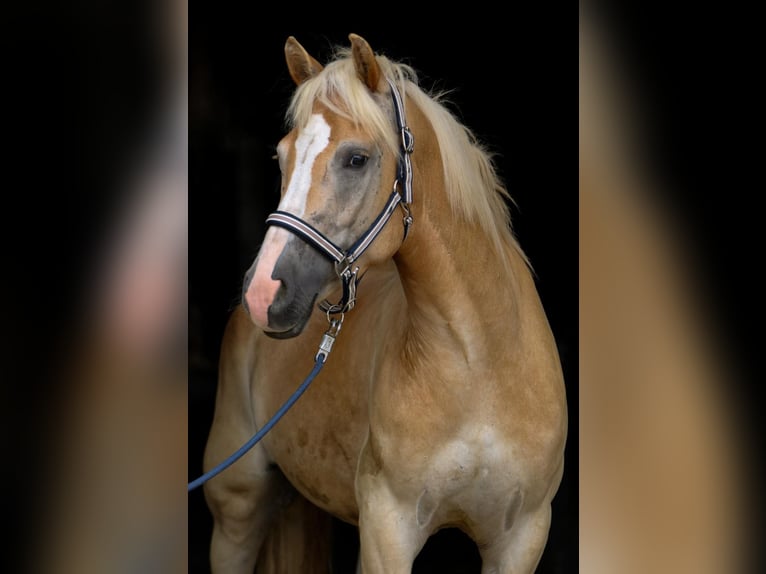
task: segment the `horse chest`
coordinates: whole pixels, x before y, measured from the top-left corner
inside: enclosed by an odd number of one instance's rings
[[[489,427],[469,427],[462,430],[456,435],[446,440],[435,440],[426,449],[419,446],[420,452],[416,453],[402,443],[397,449],[398,452],[409,452],[410,465],[405,465],[400,461],[396,462],[409,470],[411,480],[419,478],[423,487],[445,499],[475,490],[485,491],[495,487],[505,488],[515,473],[509,472],[513,463],[513,448],[505,439]]]
[[[522,462],[516,455],[516,447],[504,435],[490,425],[465,425],[439,440],[433,438],[427,443],[412,439],[408,441],[402,436],[393,437],[371,436],[368,451],[379,463],[371,465],[360,464],[360,471],[374,477],[382,477],[404,509],[416,520],[419,527],[426,529],[446,524],[456,525],[480,535],[486,534],[485,529],[505,529],[514,519],[526,495],[526,471]],[[361,484],[369,483],[364,479]]]
[[[498,508],[505,507],[516,500],[521,487],[520,472],[513,460],[513,449],[492,431],[484,429],[446,443],[439,448],[428,459],[424,470],[423,487],[417,501],[416,512],[418,523],[423,526],[432,520],[438,509],[439,521],[471,522],[484,521],[498,512]],[[466,508],[474,509],[468,517],[463,514]]]
[[[267,446],[269,454],[292,484],[307,498],[315,504],[347,522],[355,523],[358,515],[354,484],[358,458],[364,442],[368,426],[365,399],[358,394],[360,386],[343,379],[332,379],[313,388],[310,400],[296,405],[292,413],[290,423],[275,427],[269,436]]]

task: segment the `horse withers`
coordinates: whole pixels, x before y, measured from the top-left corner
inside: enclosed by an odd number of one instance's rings
[[[410,572],[413,562],[430,535],[445,527],[458,527],[477,543],[485,573],[533,573],[545,547],[551,521],[551,503],[562,477],[567,424],[565,389],[557,348],[526,259],[510,228],[507,194],[486,151],[435,95],[420,89],[413,68],[374,53],[364,38],[351,34],[351,49],[338,49],[333,60],[324,67],[290,36],[285,47],[287,66],[297,88],[287,110],[291,130],[277,146],[282,179],[280,204],[244,282],[242,304],[233,311],[222,342],[215,413],[203,464],[209,469],[243,444],[280,407],[312,368],[317,347],[333,315],[345,319],[330,357],[311,388],[251,452],[205,485],[205,496],[214,518],[210,563],[214,572],[323,572],[328,572],[327,513],[356,526],[360,535],[359,567],[364,574]],[[339,302],[317,310],[316,302],[325,299]]]

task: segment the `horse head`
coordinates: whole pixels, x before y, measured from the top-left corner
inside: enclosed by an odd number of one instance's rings
[[[246,274],[243,287],[244,304],[253,322],[273,338],[291,338],[301,333],[318,298],[331,296],[339,290],[340,267],[353,265],[360,277],[369,266],[391,257],[402,242],[402,230],[385,224],[399,201],[396,182],[400,167],[401,138],[397,130],[397,104],[392,97],[393,84],[385,74],[386,59],[376,56],[367,42],[357,35],[350,34],[351,48],[345,57],[340,57],[324,67],[291,36],[284,47],[288,70],[297,87],[288,111],[291,130],[278,144],[277,153],[281,175],[281,199],[276,212],[268,220],[270,224],[257,257]],[[360,238],[371,241],[349,257],[348,250],[360,242]]]

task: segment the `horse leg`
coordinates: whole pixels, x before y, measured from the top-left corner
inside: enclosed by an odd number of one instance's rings
[[[210,550],[211,569],[213,573],[252,574],[262,545],[271,528],[278,513],[294,497],[294,491],[277,467],[270,465],[262,448],[256,447],[236,463],[205,485],[205,497],[214,519],[214,524]],[[232,452],[247,439],[243,439],[237,446],[227,450],[216,448],[215,452]],[[211,434],[211,442],[215,445],[216,436]]]
[[[428,538],[428,532],[419,526],[417,520],[417,499],[410,502],[398,498],[373,461],[366,444],[361,455],[356,484],[359,513],[360,555],[361,573],[366,574],[410,574],[415,559]]]
[[[415,516],[415,502],[410,510],[393,497],[386,485],[367,490],[360,498],[359,530],[360,534],[360,571],[364,574],[409,574],[416,557],[424,545],[427,535],[418,527]]]
[[[551,519],[551,509],[549,504],[530,514],[518,517],[512,527],[492,542],[482,546],[480,551],[482,558],[482,574],[532,574],[535,570],[543,553],[547,541]]]
[[[294,491],[278,468],[272,463],[263,447],[259,444],[228,468],[204,485],[205,498],[214,520],[210,552],[212,572],[241,573],[252,574],[260,549],[278,511],[288,502]],[[214,416],[204,455],[204,469],[208,470],[242,446],[257,430],[252,411],[251,382],[253,374],[253,360],[251,354],[254,347],[253,330],[248,318],[240,306],[231,316],[225,331],[220,355],[218,385]]]

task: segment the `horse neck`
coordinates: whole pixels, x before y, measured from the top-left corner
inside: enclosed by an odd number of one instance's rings
[[[446,194],[442,164],[437,141],[422,115],[417,112],[410,117],[419,152],[413,156],[414,188],[416,195],[413,211],[415,222],[411,232],[395,258],[407,302],[409,329],[407,340],[412,351],[438,347],[462,354],[468,363],[479,364],[506,355],[510,337],[518,336],[519,298],[525,289],[519,280],[529,273],[521,254],[511,245],[507,245],[505,254],[498,253],[487,233],[478,225],[455,216]],[[418,182],[429,182],[426,188]]]

